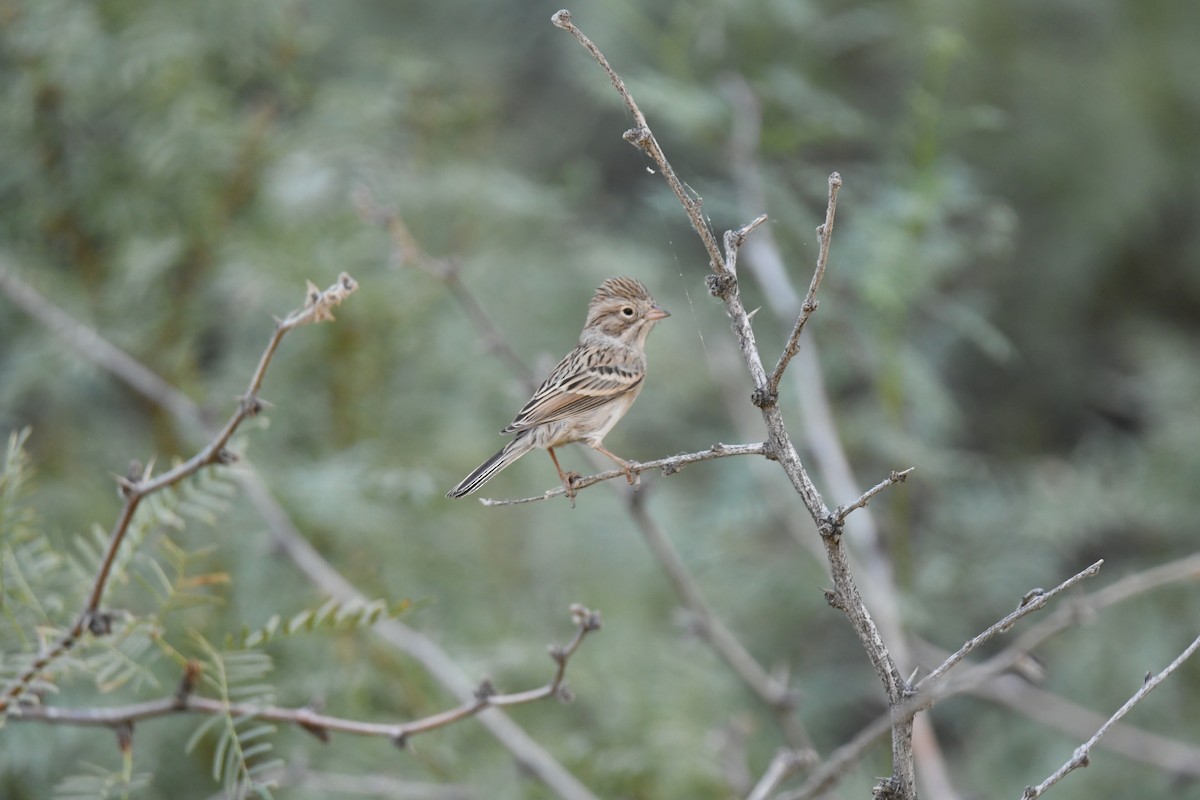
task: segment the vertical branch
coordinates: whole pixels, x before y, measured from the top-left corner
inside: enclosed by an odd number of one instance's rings
[[[772,384],[777,385],[791,355],[782,356],[772,379],[767,376],[737,284],[736,261],[738,250],[750,232],[762,222],[762,216],[743,228],[725,235],[726,255],[722,258],[714,236],[701,215],[698,202],[692,200],[666,158],[632,96],[597,47],[572,22],[569,12],[560,11],[552,17],[553,24],[570,32],[601,66],[633,115],[638,127],[625,133],[625,139],[650,155],[658,165],[660,172],[678,198],[708,252],[713,272],[707,280],[710,293],[722,300],[755,388],[750,399],[760,410],[768,432],[768,457],[781,465],[818,527],[836,588],[828,596],[830,603],[845,612],[883,685],[891,708],[897,712],[911,690],[900,674],[855,584],[841,537],[841,520],[833,516],[805,469],[784,424]],[[877,798],[915,798],[911,718],[897,713],[892,718],[893,774],[876,788]],[[831,235],[840,177],[835,174],[830,177],[830,195],[823,235]],[[824,271],[824,255],[810,288],[814,295]],[[796,338],[805,326],[799,323]],[[808,299],[815,309],[815,296]]]
[[[722,272],[724,265],[716,239],[702,213],[702,200],[688,192],[671,167],[648,124],[644,115],[634,101],[624,82],[611,66],[596,45],[573,24],[570,12],[564,9],[557,12],[550,18],[553,24],[571,34],[592,56],[606,73],[634,118],[635,127],[626,131],[622,136],[626,141],[642,150],[655,161],[671,189],[682,204],[693,227],[701,239],[708,254],[711,268],[717,273]]]

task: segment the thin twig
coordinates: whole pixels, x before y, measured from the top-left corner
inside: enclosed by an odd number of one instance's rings
[[[680,471],[689,464],[731,456],[750,455],[764,455],[766,451],[766,443],[758,443],[729,445],[718,443],[707,450],[668,457],[645,462],[628,462],[630,470],[635,474],[660,469],[665,477]],[[546,491],[543,495],[516,499],[506,499],[500,500],[481,498],[480,502],[486,506],[506,506],[544,501],[565,494],[565,487],[559,486]],[[625,476],[625,469],[614,469],[575,479],[572,483],[573,488],[577,491],[601,482]]]
[[[777,394],[780,382],[788,365],[799,349],[799,339],[810,316],[818,307],[816,295],[826,270],[836,210],[838,192],[842,184],[842,177],[835,171],[828,177],[828,196],[825,222],[817,228],[819,246],[816,267],[798,317],[775,367],[768,378],[767,389],[771,394]]]
[[[402,746],[412,736],[432,731],[477,714],[490,707],[506,707],[526,704],[556,696],[569,699],[564,683],[568,663],[587,635],[601,628],[600,614],[577,604],[570,608],[576,627],[575,635],[566,646],[551,646],[550,653],[557,666],[552,679],[542,687],[512,694],[497,694],[489,680],[479,686],[473,699],[455,708],[405,723],[373,723],[321,714],[310,708],[288,708],[247,704],[230,704],[188,693],[175,693],[158,699],[108,708],[68,708],[48,706],[13,706],[7,718],[14,722],[37,722],[65,725],[118,728],[154,718],[184,713],[245,717],[296,725],[326,742],[332,732],[356,735],[385,737]]]
[[[342,273],[336,282],[323,292],[309,281],[306,291],[305,304],[278,323],[237,408],[216,437],[191,458],[155,478],[140,474],[140,469],[119,480],[124,502],[110,535],[108,545],[95,576],[84,607],[70,628],[41,653],[5,687],[0,703],[0,715],[11,709],[13,702],[19,699],[38,675],[72,648],[86,631],[102,636],[110,631],[112,620],[100,611],[100,604],[119,550],[138,507],[145,497],[179,482],[208,465],[233,463],[237,457],[225,447],[241,423],[262,410],[258,394],[273,356],[284,336],[293,329],[309,323],[333,319],[332,310],[357,289],[357,283],[347,273]]]
[[[97,335],[96,331],[76,321],[69,313],[50,302],[39,292],[23,280],[6,263],[0,262],[0,290],[16,305],[44,326],[65,340],[75,351],[87,353],[90,362],[119,377],[127,384],[178,418],[202,418],[201,409],[194,401],[124,351]]]
[[[892,728],[892,721],[889,714],[883,714],[862,729],[849,741],[837,748],[817,767],[808,775],[804,783],[796,790],[777,796],[777,800],[812,800],[825,794]]]
[[[1198,637],[1169,665],[1156,675],[1147,677],[1142,687],[1127,700],[1096,732],[1092,737],[1075,751],[1072,757],[1036,787],[1030,786],[1024,790],[1021,800],[1034,800],[1075,769],[1088,766],[1090,762],[1090,751],[1111,728],[1200,648],[1200,637]]]
[[[762,776],[747,796],[745,800],[767,800],[782,782],[800,770],[812,764],[815,755],[810,751],[799,751],[783,748],[778,750]]]
[[[1050,600],[1084,580],[1096,576],[1105,561],[1100,560],[1048,591],[1035,589],[1025,595],[1017,608],[981,633],[966,641],[959,649],[913,687],[918,692],[937,683],[944,675],[977,648],[1001,633],[1008,631],[1015,622],[1027,615],[1045,607]]]
[[[509,344],[489,316],[483,306],[464,284],[457,264],[447,259],[434,257],[425,250],[398,213],[379,204],[372,193],[365,187],[359,187],[354,193],[354,202],[362,218],[383,228],[390,236],[398,263],[411,264],[444,284],[464,310],[469,321],[473,324],[488,350],[505,361],[531,390],[536,386],[533,372]]]
[[[666,181],[683,206],[693,227],[701,239],[710,259],[710,265],[714,272],[720,274],[725,268],[716,239],[703,214],[701,198],[693,196],[679,179],[664,154],[648,124],[644,115],[633,99],[623,80],[613,69],[597,46],[573,24],[570,12],[564,9],[552,15],[551,21],[556,26],[570,33],[592,56],[606,73],[634,118],[635,127],[626,131],[623,136],[626,141],[642,150],[654,160]]]
[[[834,523],[840,526],[848,515],[856,509],[864,508],[870,500],[894,484],[904,482],[908,476],[914,471],[915,466],[901,471],[893,471],[889,477],[867,491],[853,503],[840,507],[833,512]]]
[[[996,703],[1043,725],[1075,737],[1087,737],[1105,722],[1104,716],[1054,693],[1038,687],[1019,675],[1006,673],[966,691],[972,695]],[[1166,774],[1200,779],[1200,748],[1141,728],[1124,721],[1111,728],[1099,746],[1108,751],[1148,765]]]
[[[786,740],[793,748],[811,750],[813,744],[808,732],[798,721],[795,714],[798,698],[785,681],[777,678],[764,669],[728,627],[719,619],[706,600],[698,583],[687,568],[680,554],[664,531],[649,515],[642,494],[629,496],[628,507],[645,540],[666,574],[675,592],[689,612],[693,629],[733,671],[774,713]]]

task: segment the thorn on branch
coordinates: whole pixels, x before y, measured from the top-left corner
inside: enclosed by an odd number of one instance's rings
[[[242,413],[247,417],[253,417],[260,413],[263,409],[264,405],[263,401],[256,395],[250,395],[241,397],[239,404]]]
[[[493,682],[489,679],[485,678],[476,689],[474,695],[477,701],[481,703],[487,703],[491,697],[495,696],[498,692]]]
[[[408,750],[408,734],[402,730],[391,739],[394,746],[401,750]]]
[[[705,282],[709,291],[713,296],[723,300],[727,298],[735,289],[737,285],[736,277],[730,274],[724,273],[719,274],[713,273],[706,276]]]
[[[326,727],[303,721],[298,721],[298,725],[304,730],[316,738],[325,745],[331,743],[331,735],[329,731]],[[396,742],[399,747],[403,748],[404,744],[400,742]],[[403,739],[403,734],[395,738],[397,739]]]
[[[118,747],[122,755],[128,755],[132,750],[134,726],[132,722],[127,720],[119,723],[114,726],[114,731],[118,743]]]
[[[186,664],[182,678],[175,694],[175,704],[178,709],[186,707],[188,699],[193,693],[203,670],[202,664],[195,660],[189,660]]]
[[[108,635],[112,633],[115,616],[112,612],[102,611],[97,610],[89,613],[87,616],[86,626],[89,632],[98,637]]]

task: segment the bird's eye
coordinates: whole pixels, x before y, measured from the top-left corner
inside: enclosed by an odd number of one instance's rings
[[[625,317],[630,318],[634,316],[634,308],[627,306],[621,309],[621,312]]]

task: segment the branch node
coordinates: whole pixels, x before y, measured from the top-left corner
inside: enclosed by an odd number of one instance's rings
[[[548,645],[548,652],[551,658],[560,666],[564,664],[567,658],[567,654],[562,646],[556,644]]]
[[[775,406],[778,400],[778,393],[770,390],[765,387],[758,387],[751,393],[751,399],[753,404],[760,409]]]
[[[563,9],[554,13],[551,18],[552,24],[560,28],[565,29],[569,27],[572,21],[571,14],[568,9]]]
[[[1041,599],[1046,593],[1044,589],[1038,587],[1031,590],[1023,595],[1017,608],[1023,608],[1031,603]]]
[[[221,447],[217,451],[214,458],[215,462],[220,465],[226,466],[234,464],[240,461],[240,456],[235,452],[230,450],[225,447]]]
[[[818,530],[821,536],[827,539],[840,537],[843,531],[844,525],[844,518],[836,511],[830,513],[818,522]]]
[[[831,607],[840,610],[845,611],[845,606],[839,593],[833,589],[824,589],[824,594],[827,604]]]
[[[638,148],[648,152],[651,134],[648,128],[639,126],[626,130],[622,136],[624,140]]]
[[[492,697],[499,693],[491,679],[485,678],[476,689],[474,695],[477,701],[486,704]]]
[[[713,273],[706,276],[705,281],[707,287],[709,291],[713,296],[723,300],[727,299],[736,288],[737,282],[735,275],[725,273]]]
[[[253,417],[260,413],[263,409],[264,405],[262,400],[256,395],[251,394],[242,397],[239,401],[239,405],[241,410],[246,417]]]
[[[408,733],[402,730],[394,736],[392,738],[392,742],[394,746],[401,750],[408,750]]]
[[[86,626],[89,632],[98,637],[108,635],[112,633],[115,614],[111,612],[97,610],[87,613]]]
[[[575,603],[570,606],[570,611],[573,622],[584,631],[591,632],[599,630],[602,626],[602,618],[600,612],[591,610],[579,603]]]

